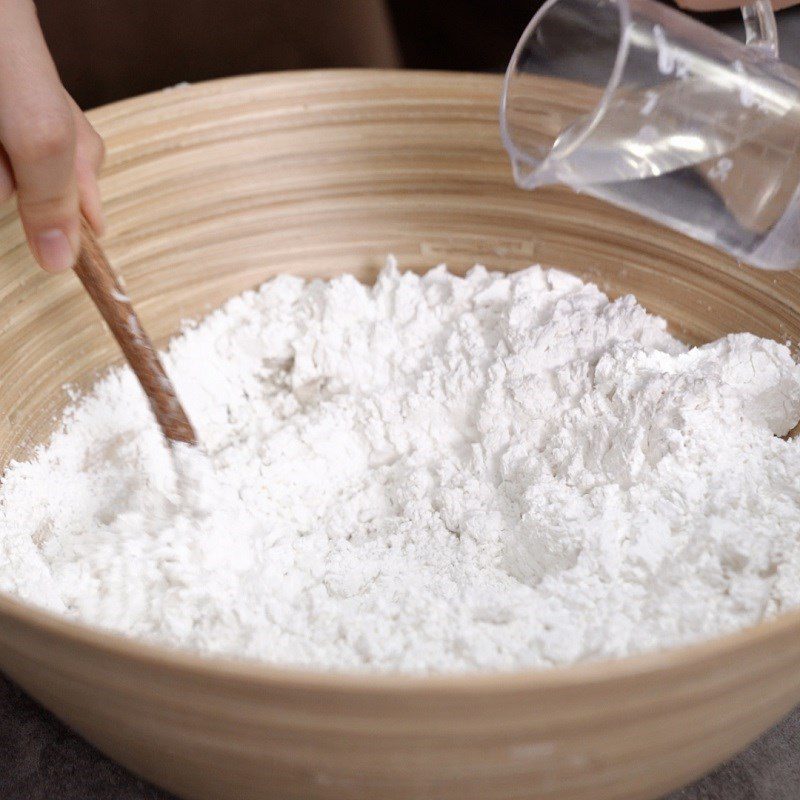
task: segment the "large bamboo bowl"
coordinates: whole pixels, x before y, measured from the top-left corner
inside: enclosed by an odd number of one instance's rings
[[[634,291],[651,310],[667,317],[681,336],[694,343],[740,329],[795,342],[800,334],[800,278],[743,269],[718,253],[617,210],[560,190],[528,194],[515,190],[497,132],[499,78],[390,72],[332,72],[255,76],[183,88],[114,104],[91,114],[110,149],[102,186],[111,227],[106,242],[153,336],[163,343],[184,317],[194,316],[280,271],[327,276],[348,270],[368,281],[391,251],[405,268],[422,269],[445,259],[457,271],[479,262],[508,271],[536,261],[562,266],[597,281],[612,294]],[[800,701],[800,614],[791,614],[752,630],[691,648],[616,662],[519,674],[421,678],[322,674],[197,658],[90,630],[0,596],[0,668],[103,751],[142,775],[188,798],[230,800],[404,800],[408,798],[598,800],[649,799],[691,780],[743,746]],[[116,349],[72,275],[48,278],[33,267],[11,206],[0,217],[0,464],[29,453],[32,445],[45,439],[64,400],[63,384],[87,385],[98,370],[119,359]],[[544,112],[572,99],[541,86]]]

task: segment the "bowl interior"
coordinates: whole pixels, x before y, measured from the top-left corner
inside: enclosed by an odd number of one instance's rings
[[[800,276],[743,268],[717,252],[630,214],[558,188],[526,193],[515,188],[498,133],[497,113],[500,79],[489,76],[335,71],[247,77],[170,90],[104,107],[90,114],[110,150],[101,185],[110,224],[106,245],[155,341],[163,344],[185,318],[201,315],[227,298],[280,272],[326,277],[348,270],[368,282],[392,252],[403,269],[422,270],[441,262],[460,272],[479,262],[496,269],[513,270],[535,262],[562,267],[594,281],[614,296],[633,291],[650,310],[666,317],[679,337],[694,344],[740,329],[794,343],[800,336]],[[12,205],[0,208],[0,465],[25,456],[50,433],[66,400],[64,385],[86,388],[101,369],[120,360],[115,344],[73,276],[47,277],[31,264]],[[571,99],[542,84],[541,104],[561,107]]]

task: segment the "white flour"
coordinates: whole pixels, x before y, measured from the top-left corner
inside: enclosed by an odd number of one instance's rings
[[[68,413],[63,428],[32,462],[11,465],[0,493],[0,588],[88,623],[194,650],[318,667],[438,671],[562,664],[676,645],[748,625],[800,602],[800,444],[779,439],[800,418],[800,372],[785,346],[743,333],[688,351],[630,297],[614,301],[568,274],[534,268],[509,277],[477,267],[463,280],[438,267],[422,278],[391,268],[370,289],[345,276],[328,283],[282,277],[234,300],[173,342],[166,361],[209,455],[182,451],[190,490],[179,502],[170,458],[129,370],[115,370]]]

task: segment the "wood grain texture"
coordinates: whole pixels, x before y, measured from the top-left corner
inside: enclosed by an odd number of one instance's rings
[[[181,318],[199,315],[234,294],[280,272],[326,277],[347,271],[369,281],[391,251],[406,269],[421,270],[443,260],[459,272],[477,262],[510,271],[537,261],[570,269],[616,295],[632,291],[687,341],[700,342],[742,329],[796,343],[800,330],[800,275],[764,273],[741,267],[715,251],[596,201],[558,189],[527,194],[514,188],[497,132],[498,78],[488,76],[346,71],[244,77],[132,99],[91,113],[110,150],[102,184],[109,222],[108,249],[157,344],[178,330]],[[412,798],[467,800],[650,800],[708,770],[772,724],[800,699],[800,614],[794,612],[745,632],[677,651],[550,671],[431,678],[333,675],[198,658],[86,629],[0,597],[0,668],[105,752],[144,776],[190,799],[405,800]],[[25,455],[47,436],[64,401],[63,383],[88,386],[98,371],[120,358],[74,276],[47,277],[33,267],[10,205],[0,214],[0,464]],[[570,101],[541,86],[542,106]]]
[[[146,395],[155,418],[165,438],[169,441],[197,444],[196,434],[178,398],[174,387],[122,284],[110,264],[87,221],[83,219],[81,223],[81,248],[74,271],[105,321]]]

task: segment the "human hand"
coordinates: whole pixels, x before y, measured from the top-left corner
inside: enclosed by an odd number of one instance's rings
[[[0,202],[6,201],[16,192],[20,217],[32,252],[41,266],[49,272],[59,272],[73,267],[79,249],[81,210],[98,235],[102,233],[103,221],[97,178],[104,155],[103,142],[61,83],[39,25],[33,0],[0,0],[0,29],[3,33],[0,45]]]

